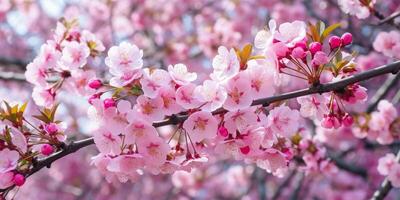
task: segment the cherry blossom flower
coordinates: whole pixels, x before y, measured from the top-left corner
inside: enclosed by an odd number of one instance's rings
[[[218,55],[215,56],[213,60],[212,65],[214,70],[210,77],[214,80],[219,82],[224,81],[233,77],[237,74],[238,74],[240,68],[240,64],[238,58],[234,49],[229,50],[225,47],[221,45],[218,49]]]
[[[188,72],[187,69],[186,65],[182,64],[177,64],[173,66],[171,65],[168,66],[168,70],[171,77],[174,82],[179,85],[186,85],[193,81],[197,79],[197,74],[194,72]]]
[[[392,169],[393,166],[397,163],[396,160],[396,156],[390,152],[383,157],[378,160],[378,165],[377,169],[380,174],[385,176],[389,174],[389,173]]]
[[[274,37],[273,39],[276,29],[277,25],[275,20],[271,19],[268,24],[269,26],[269,30],[262,30],[257,33],[255,37],[254,43],[256,48],[261,49],[265,49],[271,45],[273,41]]]
[[[167,155],[170,149],[170,148],[161,137],[157,137],[155,138],[154,138],[143,141],[141,148],[139,148],[139,153],[143,156],[146,167],[149,170],[156,174],[159,172],[159,167],[165,163],[166,161]]]
[[[227,97],[223,106],[226,110],[233,111],[246,108],[250,106],[253,100],[253,98],[251,95],[251,85],[246,73],[239,73],[239,74],[227,81],[227,82],[224,86],[227,93]]]
[[[171,78],[167,71],[160,69],[156,69],[152,70],[148,69],[144,69],[143,77],[140,81],[144,95],[150,98],[153,98],[157,96],[160,89],[164,87],[169,87],[171,83]]]
[[[306,25],[304,22],[300,21],[295,21],[293,22],[287,22],[280,25],[279,26],[279,32],[275,32],[274,37],[276,39],[284,43],[289,47],[294,47],[296,43],[302,41],[306,36]]]
[[[87,45],[91,51],[95,51],[97,53],[102,52],[106,49],[105,48],[102,42],[96,36],[96,35],[86,30],[84,30],[83,29],[81,38],[82,42],[86,43]]]
[[[274,175],[282,177],[284,173],[287,168],[287,162],[285,157],[283,153],[274,149],[268,149],[257,161],[257,166],[268,171],[269,172],[273,173]]]
[[[328,114],[328,109],[327,105],[328,101],[323,95],[315,94],[316,95],[311,95],[299,97],[298,96],[297,101],[301,106],[300,110],[300,114],[304,117],[315,117],[320,120],[323,118],[324,114]]]
[[[176,114],[184,110],[183,109],[177,102],[176,99],[176,94],[175,90],[169,87],[163,87],[165,88],[161,88],[159,92],[159,96],[162,98],[163,102],[163,106],[165,114],[165,115],[169,115]]]
[[[183,128],[186,130],[193,142],[200,142],[205,139],[211,139],[217,136],[217,133],[218,123],[214,116],[211,113],[203,111],[199,111],[190,115],[187,120],[183,123]]]
[[[37,105],[46,107],[50,107],[54,104],[55,98],[55,94],[50,91],[49,89],[45,89],[40,87],[34,87],[32,93],[32,97]]]
[[[400,33],[397,31],[391,31],[389,32],[380,32],[376,37],[374,43],[373,41],[373,46],[375,50],[384,54],[385,56],[392,57],[400,58]]]
[[[400,188],[400,164],[398,163],[397,163],[392,166],[390,171],[389,172],[388,177],[387,177],[390,182],[393,186],[394,187],[398,188],[399,186]]]
[[[280,134],[285,136],[294,134],[298,129],[299,127],[300,114],[297,110],[293,110],[288,107],[284,105],[275,108],[271,110],[268,116],[267,127],[271,128],[272,131]]]
[[[260,64],[254,60],[252,60],[247,63],[248,67],[245,71],[247,74],[247,76],[251,83],[250,83],[252,94],[253,99],[257,99],[264,98],[271,96],[275,92],[274,85],[270,80],[274,79],[273,78],[273,72],[269,70],[268,71],[268,67],[263,65],[264,64]]]
[[[194,97],[194,91],[197,85],[190,83],[189,84],[181,86],[176,91],[176,96],[175,94],[176,99],[176,103],[183,107],[185,109],[191,109],[200,107],[202,104],[201,102],[197,100],[198,99]]]
[[[118,46],[114,46],[109,49],[108,55],[105,59],[105,64],[109,67],[109,71],[114,77],[110,80],[110,84],[116,87],[121,87],[126,85],[133,81],[141,76],[141,69],[143,66],[143,61],[142,59],[143,55],[143,51],[139,49],[136,45],[133,45],[127,42],[122,42]]]
[[[124,129],[123,133],[125,137],[125,142],[128,144],[132,144],[136,143],[141,144],[146,141],[149,140],[158,136],[157,130],[150,124],[147,122],[143,121],[139,119],[135,119]]]
[[[106,154],[117,155],[121,153],[121,149],[122,143],[121,136],[120,138],[119,133],[115,133],[111,132],[106,128],[102,127],[97,130],[94,134],[94,141],[96,145],[100,152]]]
[[[43,60],[39,58],[37,58],[27,65],[25,73],[26,80],[31,83],[38,86],[45,87],[47,86],[46,78],[47,76],[46,71],[48,68],[43,64]]]
[[[79,43],[75,41],[73,41],[65,44],[65,46],[62,52],[62,55],[60,59],[60,68],[64,69],[65,70],[71,70],[69,71],[75,70],[84,66],[87,62],[87,58],[88,58],[90,54],[90,50],[87,46],[86,44]]]
[[[113,173],[117,176],[119,181],[124,183],[128,181],[129,180],[135,181],[137,180],[139,175],[137,171],[137,170],[141,169],[144,165],[144,160],[142,156],[138,154],[134,154],[132,155],[124,155],[118,156],[115,158],[111,159],[106,168],[109,172]]]
[[[370,13],[368,7],[365,6],[361,4],[362,3],[358,0],[338,0],[338,3],[343,12],[347,13],[348,14],[357,16],[357,18],[362,19],[364,19],[368,17]]]
[[[17,167],[18,161],[20,157],[19,153],[17,151],[6,149],[4,149],[0,151],[0,173],[5,173],[15,169]]]
[[[234,138],[236,135],[236,131],[242,132],[240,131],[242,131],[257,121],[258,117],[255,113],[255,107],[251,107],[249,108],[235,111],[227,112],[224,117],[225,126],[229,133],[233,134]]]
[[[159,121],[163,119],[164,119],[165,115],[163,99],[159,96],[155,98],[151,99],[145,96],[142,95],[137,98],[137,103],[135,107],[138,113],[145,119],[151,121],[149,122]]]
[[[197,86],[194,91],[194,97],[199,101],[202,103],[201,109],[205,111],[211,112],[221,107],[225,101],[227,97],[227,94],[225,90],[221,85],[214,81],[210,80],[205,80],[202,85]]]
[[[14,184],[13,180],[14,176],[14,173],[13,172],[9,172],[3,173],[0,172],[0,189],[4,189],[9,187],[13,185]]]

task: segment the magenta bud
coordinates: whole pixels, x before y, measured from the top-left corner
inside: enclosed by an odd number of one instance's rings
[[[25,177],[21,174],[15,174],[13,178],[13,181],[16,186],[22,186],[25,182]]]
[[[93,89],[98,89],[102,86],[102,82],[98,79],[92,79],[94,80],[90,80],[88,84],[89,87]]]
[[[58,132],[58,128],[57,124],[52,122],[53,123],[46,124],[44,127],[45,131],[49,134],[52,135],[57,133]]]
[[[292,50],[292,55],[294,58],[303,59],[306,55],[306,54],[303,48],[299,47],[297,47]]]
[[[309,49],[312,54],[316,54],[315,53],[322,50],[322,46],[321,43],[317,42],[313,42],[309,45]]]
[[[46,156],[47,156],[51,155],[54,151],[54,148],[49,144],[46,144],[42,145],[41,149],[41,153]]]
[[[115,107],[116,105],[116,104],[115,100],[111,98],[108,98],[103,101],[104,107],[106,109],[111,107]]]
[[[345,46],[346,46],[352,43],[353,38],[351,33],[345,32],[347,33],[344,33],[341,37],[342,45]]]
[[[343,125],[347,127],[350,127],[353,123],[354,121],[352,116],[348,114],[346,114],[342,119]]]
[[[337,36],[333,36],[329,38],[329,44],[331,49],[335,49],[341,46],[342,41],[341,38],[340,38]]]

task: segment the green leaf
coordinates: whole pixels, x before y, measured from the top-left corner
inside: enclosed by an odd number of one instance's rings
[[[340,27],[341,25],[341,23],[335,23],[337,24],[333,24],[326,28],[321,35],[321,42],[323,42],[324,38],[325,40],[327,36],[336,29]]]

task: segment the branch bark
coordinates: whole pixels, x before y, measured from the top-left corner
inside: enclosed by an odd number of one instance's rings
[[[400,61],[385,65],[342,79],[338,81],[320,85],[315,87],[299,90],[282,94],[253,101],[252,106],[258,105],[267,106],[272,103],[312,94],[320,93],[320,94],[333,91],[339,90],[344,88],[349,85],[362,81],[375,77],[386,74],[391,73],[396,74],[400,69]],[[87,138],[87,139],[76,141],[64,146],[65,148],[51,155],[46,158],[39,160],[37,162],[28,175],[29,176],[35,173],[45,167],[50,167],[53,162],[79,150],[80,149],[90,145],[94,144],[93,138]],[[175,125],[180,123],[187,119],[188,115],[184,114],[180,115],[174,115],[168,119],[160,122],[153,123],[153,127],[158,127],[168,125]],[[223,113],[228,112],[223,109],[219,109],[213,112],[214,115]],[[0,190],[1,193],[7,190]]]
[[[393,187],[388,178],[385,178],[378,190],[374,192],[373,196],[372,196],[371,200],[382,200],[388,195],[390,191]],[[400,150],[397,154],[396,158],[396,162],[399,162],[400,160]]]

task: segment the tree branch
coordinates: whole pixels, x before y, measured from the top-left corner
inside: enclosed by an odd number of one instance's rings
[[[290,99],[302,96],[319,93],[321,94],[327,92],[339,90],[344,88],[349,85],[362,81],[375,77],[386,74],[391,73],[396,74],[400,69],[400,61],[398,61],[393,63],[385,65],[342,79],[338,81],[325,84],[322,84],[318,86],[286,93],[253,101],[252,106],[260,105],[264,106],[268,106],[272,103]],[[87,139],[76,141],[69,144],[65,146],[65,148],[43,159],[37,161],[37,162],[28,175],[29,176],[35,173],[45,167],[45,166],[50,167],[52,163],[61,158],[75,152],[84,147],[94,144],[93,138],[87,138]],[[187,119],[188,115],[186,113],[181,115],[174,115],[168,119],[160,122],[153,123],[153,127],[158,127],[168,125],[175,125],[180,123]],[[213,112],[214,115],[224,113],[228,111],[221,108]],[[7,190],[0,190],[1,193]]]
[[[388,195],[390,191],[393,187],[388,178],[385,178],[378,190],[374,192],[373,196],[372,196],[371,200],[382,200]],[[396,162],[399,162],[400,160],[400,151],[398,151],[396,158]]]

